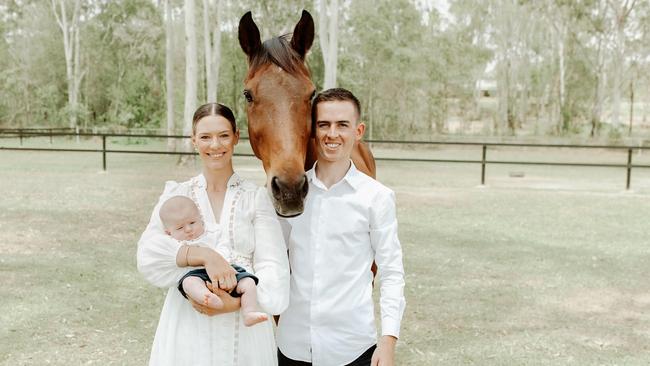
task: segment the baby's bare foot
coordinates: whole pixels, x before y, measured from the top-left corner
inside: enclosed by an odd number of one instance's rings
[[[207,292],[204,296],[203,305],[207,307],[215,309],[219,309],[223,307],[223,303],[221,299],[218,296],[211,292]]]
[[[268,316],[266,313],[258,312],[249,312],[247,313],[243,313],[243,319],[244,325],[248,326],[249,327],[264,321],[268,320]]]

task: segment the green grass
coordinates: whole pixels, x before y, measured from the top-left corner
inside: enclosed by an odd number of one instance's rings
[[[647,365],[650,361],[650,253],[648,245],[650,208],[650,172],[641,169],[633,170],[633,192],[624,192],[625,174],[624,169],[488,166],[487,187],[479,187],[480,169],[477,165],[379,162],[379,179],[397,192],[400,231],[407,274],[407,305],[397,352],[397,365]],[[0,279],[0,365],[145,365],[164,294],[144,281],[135,269],[135,246],[166,179],[182,180],[195,174],[198,167],[177,168],[176,157],[114,154],[108,156],[108,172],[102,173],[100,153],[48,153],[0,151]],[[251,158],[236,158],[235,164],[242,175],[260,182],[264,179],[259,162]],[[377,150],[387,156],[401,156],[412,151]],[[509,177],[511,171],[525,171],[524,178]],[[474,152],[447,150],[451,157]],[[559,152],[544,156],[561,160]],[[619,159],[604,153],[602,159]],[[503,152],[505,158],[519,158]]]

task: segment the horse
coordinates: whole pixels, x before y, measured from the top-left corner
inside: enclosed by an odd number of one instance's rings
[[[244,81],[249,140],[255,156],[261,160],[267,177],[266,186],[277,214],[283,217],[295,217],[304,211],[304,201],[308,191],[308,184],[305,171],[312,167],[317,158],[315,141],[312,136],[311,103],[316,93],[305,58],[314,40],[314,21],[309,12],[303,10],[300,20],[296,25],[290,40],[287,35],[272,38],[262,43],[259,30],[253,19],[250,10],[240,19],[238,31],[239,43],[248,60],[248,71]],[[376,174],[375,162],[372,154],[366,143],[360,142],[355,145],[352,155],[353,162],[359,170],[374,178]]]

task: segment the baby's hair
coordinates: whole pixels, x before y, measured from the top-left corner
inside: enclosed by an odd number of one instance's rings
[[[178,195],[170,198],[165,201],[160,208],[159,215],[164,227],[167,228],[170,223],[170,215],[181,207],[186,206],[192,206],[198,210],[193,200],[186,196]]]

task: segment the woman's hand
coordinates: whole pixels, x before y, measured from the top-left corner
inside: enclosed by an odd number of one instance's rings
[[[217,287],[225,291],[229,292],[237,286],[236,273],[235,269],[220,255],[216,252],[212,251],[214,255],[207,256],[204,266],[207,273],[215,288]]]
[[[237,283],[236,276],[236,272],[228,262],[217,252],[209,248],[185,245],[178,251],[176,262],[179,267],[192,266],[203,266],[213,284],[222,289],[229,292],[236,287]]]
[[[208,289],[217,295],[221,299],[223,303],[223,307],[219,309],[216,309],[205,306],[196,302],[190,298],[188,299],[193,308],[198,312],[208,316],[212,316],[222,314],[238,311],[240,307],[240,298],[235,298],[231,296],[226,292],[216,287],[213,287],[211,283],[205,282]]]

